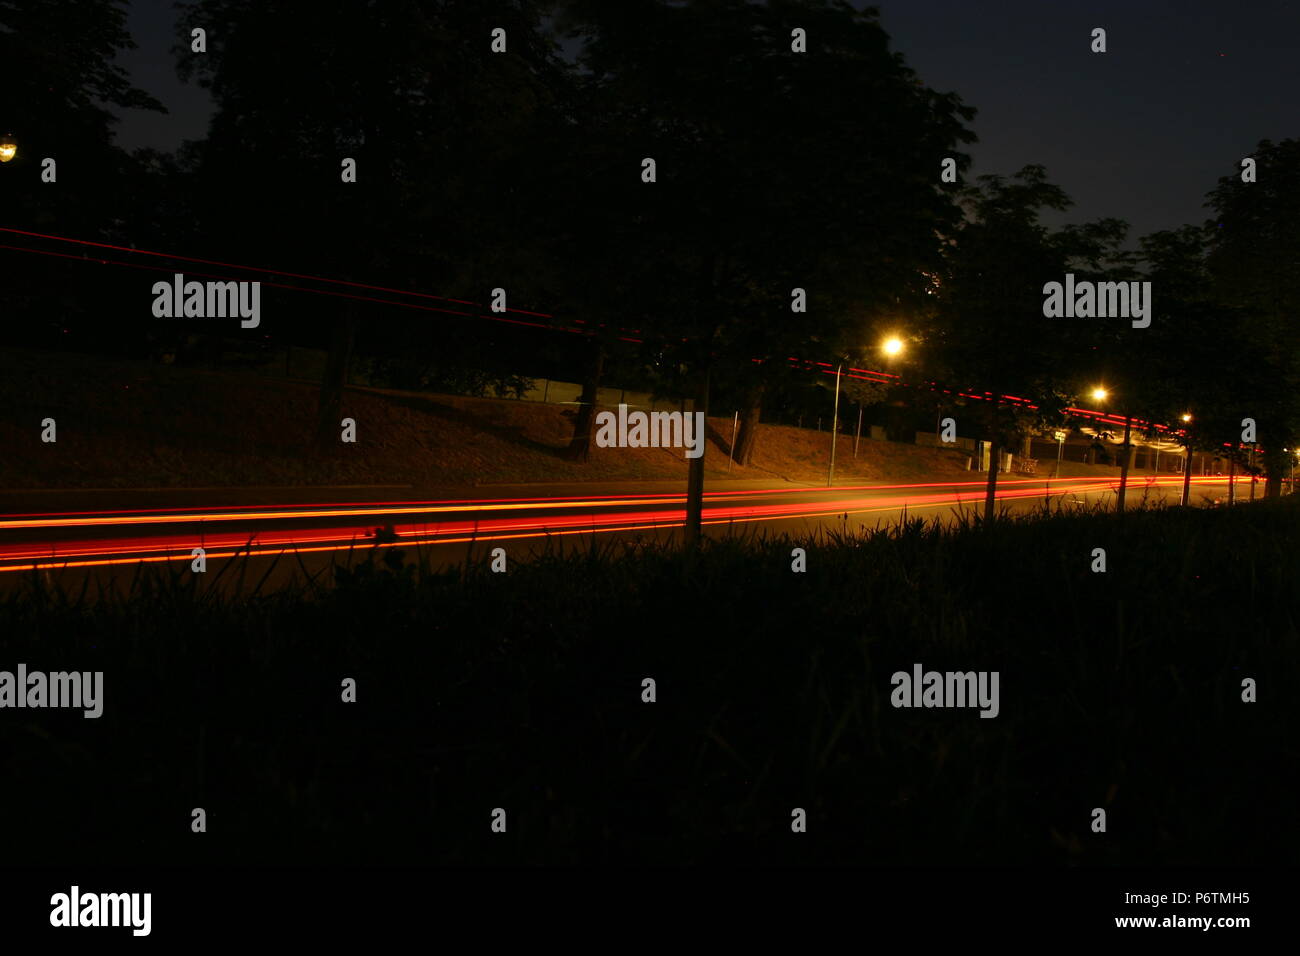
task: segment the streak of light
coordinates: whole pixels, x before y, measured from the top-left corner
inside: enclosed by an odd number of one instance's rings
[[[0,560],[27,562],[0,566],[0,571],[13,571],[191,560],[190,549],[202,545],[210,559],[230,558],[246,553],[264,557],[293,553],[334,552],[361,548],[521,539],[558,535],[639,530],[646,531],[677,528],[684,525],[683,509],[601,514],[556,515],[546,519],[515,518],[481,521],[438,522],[432,532],[425,523],[394,528],[399,540],[374,543],[358,537],[355,529],[307,529],[294,532],[269,531],[251,535],[241,533],[207,536],[200,539],[173,537],[65,543],[62,549],[65,557],[56,557],[47,545],[19,545],[0,550]],[[842,498],[814,503],[777,503],[710,509],[703,523],[710,525],[778,520],[823,519],[837,515],[881,513],[975,503],[983,495],[958,493],[910,497],[904,496],[872,501],[870,507],[860,507],[862,499]],[[1109,490],[1118,486],[1118,478],[1085,478],[1052,485],[1029,478],[1014,484],[1041,486],[1004,488],[995,496],[1000,500],[1028,499]],[[1178,485],[1180,476],[1133,482],[1140,485]],[[653,496],[648,503],[664,505],[670,496]],[[157,555],[157,551],[179,548],[183,553]],[[929,483],[909,486],[866,486],[907,488],[934,486]],[[1110,489],[1099,488],[1098,482],[1109,483]],[[851,489],[835,488],[836,494]]]

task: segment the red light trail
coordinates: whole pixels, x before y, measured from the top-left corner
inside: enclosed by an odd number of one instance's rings
[[[258,556],[347,551],[356,548],[520,539],[590,533],[671,530],[685,524],[684,494],[610,495],[569,498],[530,498],[472,501],[372,502],[286,506],[27,514],[0,518],[0,532],[56,531],[65,533],[65,539],[15,542],[0,545],[0,572],[191,560],[191,549],[203,547],[209,559],[230,558],[247,552]],[[973,504],[983,498],[984,481],[817,488],[741,490],[706,493],[705,523],[711,525],[846,516]],[[1111,490],[1119,484],[1116,478],[1008,479],[998,491],[998,500],[1036,499]],[[397,540],[373,542],[374,519],[408,518],[388,525]],[[222,530],[223,523],[282,524],[257,530]],[[304,522],[352,518],[350,525],[306,528]],[[183,531],[141,535],[143,529],[168,525],[191,525]],[[1182,476],[1143,480],[1142,485],[1180,486]],[[107,537],[84,537],[85,533],[106,530],[137,533]],[[1195,484],[1226,483],[1217,477],[1195,477]],[[762,495],[787,499],[768,503],[755,500]],[[876,492],[875,497],[855,496],[854,492]]]
[[[0,232],[100,249],[303,280],[472,306],[482,310],[481,303],[421,292],[327,277],[176,254],[5,227],[0,227]],[[581,329],[554,323],[531,322],[483,312],[476,313],[394,300],[261,280],[270,287],[405,308],[487,320],[526,327],[588,335]],[[158,272],[176,272],[174,268],[133,263],[99,257],[94,258],[12,245],[0,245],[1,249]],[[921,387],[960,397],[984,401],[997,400],[1032,409],[1038,408],[1026,399],[1008,395],[996,396],[990,392],[980,394],[950,390],[930,381]],[[895,374],[850,366],[845,373],[851,378],[908,386]],[[1124,419],[1081,408],[1066,408],[1064,412],[1118,426],[1125,424]],[[790,364],[819,367],[825,374],[836,374],[830,363],[788,357]],[[507,312],[554,320],[552,314],[507,307]],[[190,272],[203,278],[238,281],[236,277],[224,274]],[[617,337],[621,342],[642,343],[642,339],[620,333]],[[639,334],[639,330],[619,328],[618,332]],[[1146,423],[1134,418],[1133,425],[1142,426]],[[1158,430],[1172,431],[1166,426],[1155,425]],[[574,320],[577,324],[585,325],[584,320]]]

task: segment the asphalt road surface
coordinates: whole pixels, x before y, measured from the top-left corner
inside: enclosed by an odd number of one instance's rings
[[[407,487],[121,490],[0,493],[0,587],[14,585],[34,571],[56,575],[65,586],[79,587],[83,578],[120,578],[135,572],[141,563],[189,570],[195,548],[203,548],[209,574],[219,571],[223,563],[244,557],[243,574],[277,581],[294,573],[314,574],[377,547],[417,548],[434,567],[458,564],[468,556],[502,546],[511,560],[525,560],[540,548],[585,547],[593,540],[674,539],[684,523],[685,483],[649,482],[611,485],[485,486],[463,489],[414,489]],[[985,476],[973,474],[969,482],[817,487],[759,482],[714,482],[706,486],[703,518],[707,535],[851,531],[892,523],[904,516],[949,522],[982,510]],[[1027,479],[999,476],[998,508],[1006,512],[1115,506],[1117,478]],[[1130,508],[1157,501],[1178,503],[1182,488],[1181,475],[1131,479],[1127,498]],[[1192,504],[1227,498],[1227,480],[1221,477],[1193,477]],[[1238,479],[1238,499],[1249,496],[1249,481]]]

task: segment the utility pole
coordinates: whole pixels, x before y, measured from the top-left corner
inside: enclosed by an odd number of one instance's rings
[[[858,446],[860,438],[863,415],[863,406],[862,402],[859,402],[859,413],[855,437],[853,457],[856,459],[858,451]]]

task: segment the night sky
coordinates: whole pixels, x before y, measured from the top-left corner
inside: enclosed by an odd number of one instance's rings
[[[1012,173],[1026,163],[1041,163],[1077,204],[1053,223],[1115,217],[1129,221],[1133,236],[1204,220],[1203,195],[1263,138],[1278,140],[1296,136],[1300,85],[1300,5],[1279,0],[1226,3],[1207,0],[1156,0],[1074,3],[1051,0],[1002,0],[988,4],[959,0],[898,0],[877,5],[895,46],[930,87],[956,92],[978,109],[973,173]],[[119,128],[119,142],[128,148],[146,146],[167,150],[204,134],[211,106],[204,91],[177,81],[171,50],[177,13],[171,0],[136,0],[128,24],[140,47],[123,58],[137,85],[156,95],[171,111],[164,116],[128,111]],[[1107,54],[1090,53],[1090,33],[1095,26],[1107,29]]]

